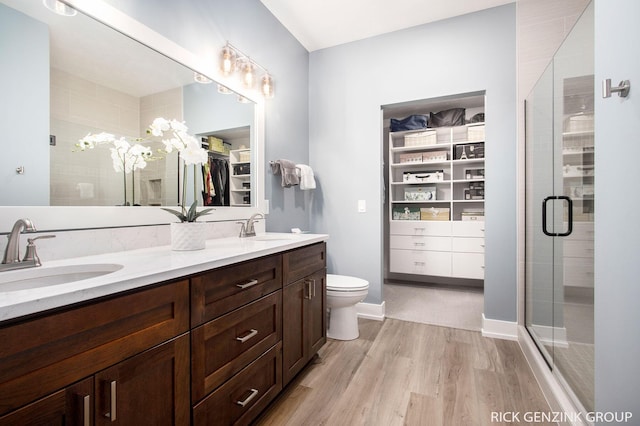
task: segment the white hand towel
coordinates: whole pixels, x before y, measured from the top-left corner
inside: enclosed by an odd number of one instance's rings
[[[300,177],[300,190],[310,190],[316,188],[316,184],[313,171],[311,167],[307,165],[301,164],[295,164]]]

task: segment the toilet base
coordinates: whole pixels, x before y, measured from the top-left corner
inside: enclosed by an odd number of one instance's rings
[[[329,321],[329,328],[327,332],[327,337],[338,340],[353,340],[359,338],[359,333],[357,315],[357,310],[355,305],[343,307],[334,307],[330,308]]]

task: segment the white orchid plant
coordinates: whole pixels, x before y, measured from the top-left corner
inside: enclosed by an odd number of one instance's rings
[[[186,186],[187,168],[190,164],[194,166],[206,163],[208,160],[208,152],[203,148],[195,137],[189,134],[187,126],[182,122],[175,120],[169,120],[162,118],[156,118],[147,130],[147,134],[156,137],[165,137],[168,133],[169,139],[162,139],[165,153],[170,153],[175,150],[179,152],[184,164],[182,196],[180,205],[181,211],[165,208],[162,209],[175,215],[182,222],[195,222],[198,217],[208,214],[214,209],[210,208],[197,211],[197,199],[195,199],[187,211],[186,204]],[[194,185],[195,183],[195,170],[194,172]]]
[[[126,175],[133,172],[138,169],[144,169],[149,161],[155,158],[154,157],[151,149],[138,143],[131,144],[126,138],[122,137],[118,138],[110,133],[103,132],[98,134],[88,134],[84,138],[80,139],[76,146],[80,151],[85,151],[101,145],[111,145],[110,150],[113,163],[113,167],[115,171],[124,173],[124,205],[127,205],[126,196]],[[137,138],[134,142],[139,142],[143,139]],[[135,192],[133,193],[133,200],[135,205]]]
[[[161,138],[165,148],[160,152],[167,154],[177,150],[184,163],[183,184],[180,211],[164,208],[162,209],[173,214],[183,222],[195,222],[198,217],[208,214],[213,208],[197,211],[197,198],[187,210],[186,205],[186,196],[187,166],[205,164],[208,160],[208,153],[200,144],[196,138],[188,133],[188,129],[184,122],[162,118],[156,118],[149,127],[146,132],[148,136]],[[149,161],[160,158],[154,156],[150,147],[142,145],[143,138],[135,138],[131,144],[125,137],[118,138],[112,134],[103,132],[96,134],[89,134],[80,140],[75,146],[82,152],[103,145],[111,145],[110,150],[115,172],[124,172],[125,186],[124,184],[125,205],[127,205],[126,198],[126,174],[133,173],[138,169],[144,169]]]

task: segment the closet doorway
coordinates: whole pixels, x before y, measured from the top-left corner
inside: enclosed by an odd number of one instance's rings
[[[385,315],[390,318],[477,331],[481,329],[484,306],[483,285],[484,274],[485,96],[484,92],[469,93],[382,106],[385,195],[384,224],[384,281]]]

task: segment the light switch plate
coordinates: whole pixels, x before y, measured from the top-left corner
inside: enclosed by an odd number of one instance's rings
[[[358,211],[359,213],[363,213],[366,212],[366,200],[358,200]]]

